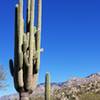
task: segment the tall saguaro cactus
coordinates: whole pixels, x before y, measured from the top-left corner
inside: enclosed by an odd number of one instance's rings
[[[23,17],[23,0],[19,0],[19,2],[16,6],[15,11],[15,40],[14,57],[14,62],[13,64],[13,60],[10,59],[9,63],[11,75],[13,76],[15,88],[19,93],[20,95],[20,100],[29,100],[28,96],[29,96],[30,92],[31,94],[32,92],[36,86],[36,82],[37,80],[38,74],[40,63],[40,53],[41,51],[40,46],[40,42],[41,24],[41,19],[42,1],[40,0],[38,0],[38,15],[36,16],[37,18],[37,26],[34,26],[34,22],[35,12],[34,13],[35,5],[35,1],[33,0],[27,0],[28,4],[27,5],[27,13],[26,24],[25,23]],[[25,24],[26,26],[26,31],[24,30],[25,28]]]
[[[46,73],[45,80],[45,100],[50,100],[50,74],[48,73]]]

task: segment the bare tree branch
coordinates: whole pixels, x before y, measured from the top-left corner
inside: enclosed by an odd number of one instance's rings
[[[6,87],[5,80],[6,80],[6,76],[4,71],[1,65],[0,66],[0,87],[1,89],[5,87]]]

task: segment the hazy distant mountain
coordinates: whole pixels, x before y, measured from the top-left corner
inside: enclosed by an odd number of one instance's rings
[[[100,73],[94,73],[96,74],[91,74],[91,75],[84,78],[73,78],[70,80],[60,83],[52,83],[51,86],[51,95],[53,96],[51,96],[53,100],[80,100],[79,97],[81,97],[82,94],[87,93],[92,93],[99,94],[100,92]],[[44,92],[45,90],[43,82],[42,84],[39,84],[31,96],[32,97],[34,97],[34,100],[45,100],[43,99],[44,97]],[[16,100],[18,99],[18,94],[11,94],[13,95],[4,96],[0,98],[0,100],[15,100],[16,97]],[[100,100],[99,98],[98,100]]]

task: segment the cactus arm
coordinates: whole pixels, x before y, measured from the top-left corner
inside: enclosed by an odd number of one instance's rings
[[[17,51],[18,49],[17,53],[18,51],[18,58],[17,56],[18,62],[16,67],[18,68],[16,68],[17,74],[16,72],[17,76],[16,74],[15,77],[17,80],[17,82],[16,82],[20,89],[21,88],[22,88],[24,84],[23,81],[23,69],[22,71],[23,63],[23,54],[22,50],[23,38],[24,29],[23,28],[23,0],[19,0],[18,12],[17,16],[18,14],[17,19],[18,17],[17,21],[18,20],[17,24],[18,26],[17,25],[18,29],[18,34],[17,32],[18,36],[17,34],[18,38],[18,42],[17,40],[18,44],[17,43],[18,46]]]
[[[15,11],[15,38],[14,51],[14,65],[16,68],[18,61],[17,57],[18,59],[18,49],[17,51],[18,47],[18,17],[17,19],[18,13],[18,6],[20,5],[16,4]]]
[[[41,23],[42,13],[41,9],[42,11],[42,0],[38,0],[38,23],[37,27],[40,33],[41,33]],[[39,34],[39,36],[40,36],[40,35]]]
[[[33,58],[34,46],[33,48],[34,44],[33,46],[34,42],[34,33],[33,35],[34,31],[33,29],[34,23],[34,5],[33,7],[34,3],[34,0],[31,0],[30,9],[30,24],[29,28],[30,26],[29,37],[29,65],[27,69],[27,73],[26,84],[26,89],[30,91],[31,89],[32,91],[32,87],[33,73]]]
[[[18,83],[19,89],[23,90],[24,86],[23,77],[23,70],[21,68],[18,72]]]
[[[19,0],[18,13],[18,17],[17,15],[18,19],[18,67],[21,68],[22,68],[23,62],[22,58],[23,59],[22,47],[23,43],[23,35],[24,31],[23,26],[24,28],[23,23],[23,0]]]
[[[18,9],[19,5],[17,4],[16,3],[15,12],[15,38],[14,51],[14,58],[13,71],[12,69],[13,74],[14,84],[15,89],[19,92],[18,84],[17,77],[18,79],[17,72],[18,74],[17,70],[18,58]],[[12,60],[9,60],[9,65],[12,66],[12,62],[13,64]],[[10,67],[10,69],[11,69],[11,68]]]
[[[29,40],[29,56],[30,65],[31,67],[32,63],[33,58],[32,60],[33,56],[33,51],[34,53],[33,49],[34,50],[33,46],[34,40],[33,32],[34,34],[33,26],[34,26],[33,22],[34,24],[34,9],[33,4],[34,6],[34,0],[31,0],[31,6],[30,19],[30,27]]]
[[[38,54],[36,55],[38,55],[36,67],[37,71],[38,72],[40,64],[40,40],[41,26],[41,20],[42,12],[41,14],[42,4],[42,0],[38,0],[38,23],[37,27],[36,40],[36,49],[38,52]]]
[[[29,32],[29,30],[30,26],[29,28],[30,20],[30,10],[31,0],[28,0],[27,9],[27,17],[26,28],[27,30],[25,31]]]
[[[27,13],[27,23],[31,22],[30,21],[30,10],[31,0],[28,0]]]
[[[24,31],[23,26],[23,13],[22,15],[23,11],[23,0],[19,0],[18,13],[18,17],[17,15],[18,19],[18,43],[19,47],[18,45],[18,51],[21,52],[22,52],[22,49],[21,49],[23,42],[23,35]]]
[[[14,76],[14,71],[13,60],[11,58],[9,61],[9,66],[11,75]]]

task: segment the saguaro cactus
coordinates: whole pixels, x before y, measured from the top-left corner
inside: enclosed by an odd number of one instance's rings
[[[30,92],[31,94],[32,92],[36,86],[36,82],[37,80],[38,74],[40,63],[40,50],[41,52],[40,46],[40,42],[41,24],[41,17],[42,1],[40,0],[38,0],[38,15],[36,16],[37,18],[37,26],[34,26],[34,9],[35,7],[34,0],[27,0],[28,3],[27,8],[27,17],[26,24],[25,23],[23,17],[23,0],[19,0],[19,2],[16,6],[15,11],[15,40],[14,57],[14,64],[12,59],[10,59],[9,63],[11,75],[13,76],[15,89],[19,92],[20,96],[20,100],[29,100],[28,96],[29,96]],[[25,25],[26,25],[26,32],[24,29],[25,29]]]
[[[50,74],[48,73],[46,73],[45,80],[45,100],[50,100]]]

